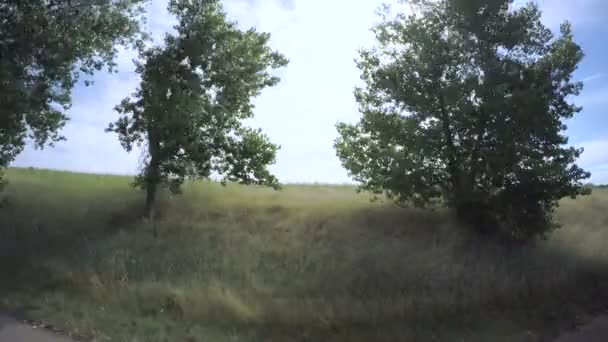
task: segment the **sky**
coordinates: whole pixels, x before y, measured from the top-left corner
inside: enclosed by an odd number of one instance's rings
[[[255,118],[249,121],[248,125],[262,128],[272,141],[281,146],[276,163],[271,169],[281,182],[349,183],[350,178],[335,154],[333,143],[337,135],[335,124],[340,121],[356,122],[360,117],[353,95],[353,88],[360,83],[359,72],[354,63],[359,48],[374,46],[374,38],[370,29],[378,19],[374,12],[384,0],[225,0],[224,4],[229,17],[237,21],[242,28],[254,27],[272,34],[270,44],[289,58],[290,64],[278,73],[282,80],[277,87],[266,89],[255,101]],[[118,74],[99,73],[94,77],[95,85],[88,87],[79,84],[73,91],[73,105],[69,113],[70,119],[62,133],[68,139],[43,150],[37,150],[31,145],[14,162],[13,166],[46,168],[97,173],[135,174],[141,164],[141,153],[136,150],[130,153],[124,152],[115,134],[103,132],[109,122],[115,121],[118,115],[112,110],[124,97],[136,89],[139,81],[132,62],[135,52],[122,49],[118,57]],[[564,19],[572,21],[576,41],[582,46],[586,56],[574,78],[585,81],[585,90],[574,102],[584,107],[583,112],[568,122],[568,134],[572,145],[586,148],[578,164],[592,172],[591,182],[608,183],[608,117],[604,110],[608,105],[608,63],[604,62],[608,53],[608,0],[537,0],[543,11],[543,22],[556,31]],[[148,19],[147,28],[158,41],[174,25],[165,8],[166,0],[152,0],[148,7]]]

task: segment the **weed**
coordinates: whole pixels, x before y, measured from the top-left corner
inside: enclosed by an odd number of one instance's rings
[[[357,194],[351,186],[288,185],[280,192],[260,188],[202,182],[186,184],[183,196],[161,195],[162,216],[158,220],[159,238],[152,237],[150,223],[135,215],[141,208],[143,194],[129,187],[129,177],[87,175],[13,168],[7,172],[10,210],[0,210],[0,278],[0,290],[7,294],[0,302],[5,308],[24,311],[27,315],[92,338],[110,337],[115,341],[350,341],[518,341],[530,329],[546,332],[605,302],[608,274],[608,230],[608,190],[596,190],[592,196],[563,202],[556,216],[564,226],[539,244],[512,249],[481,241],[455,225],[452,214],[441,209],[431,212],[398,208],[383,202],[370,203],[366,194]]]

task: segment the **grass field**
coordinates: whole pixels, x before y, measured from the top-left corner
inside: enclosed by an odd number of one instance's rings
[[[560,329],[567,329],[582,316],[604,308],[608,301],[608,189],[577,200],[565,200],[555,216],[564,225],[547,240],[532,246],[508,249],[479,241],[454,223],[449,212],[442,210],[428,212],[397,208],[388,203],[370,201],[351,186],[288,185],[281,191],[202,182],[187,184],[183,196],[162,195],[158,222],[159,238],[152,237],[152,223],[141,219],[144,194],[129,187],[129,177],[87,175],[27,169],[10,169],[7,176],[10,183],[3,194],[9,200],[0,211],[0,306],[36,320],[43,321],[90,341],[526,341],[539,341]]]

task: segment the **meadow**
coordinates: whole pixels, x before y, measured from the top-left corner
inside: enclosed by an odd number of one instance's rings
[[[544,341],[608,307],[608,189],[595,189],[592,195],[562,202],[555,219],[563,225],[546,240],[522,247],[506,247],[482,240],[455,223],[452,213],[443,209],[424,211],[397,207],[386,201],[369,202],[369,194],[357,193],[352,185],[285,185],[281,191],[208,182],[186,183],[182,196],[161,195],[157,221],[151,223],[142,218],[144,193],[129,187],[130,177],[91,175],[30,169],[9,169],[0,214],[0,308],[49,325],[84,340],[99,341]],[[157,239],[152,235],[153,225],[159,230]]]

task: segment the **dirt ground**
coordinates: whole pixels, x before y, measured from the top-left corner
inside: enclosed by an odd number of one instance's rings
[[[35,328],[15,320],[7,316],[0,315],[0,342],[73,342],[72,340],[58,335],[41,328]],[[603,342],[608,341],[608,316],[604,316],[596,319],[587,325],[577,331],[569,333],[557,339],[553,342]]]
[[[608,316],[603,316],[598,318],[597,318],[590,323],[582,327],[577,331],[566,334],[556,340],[555,342],[603,342],[608,341]]]
[[[24,323],[19,322],[7,316],[0,315],[0,342],[74,342],[67,338],[59,336],[42,328],[35,328]]]

